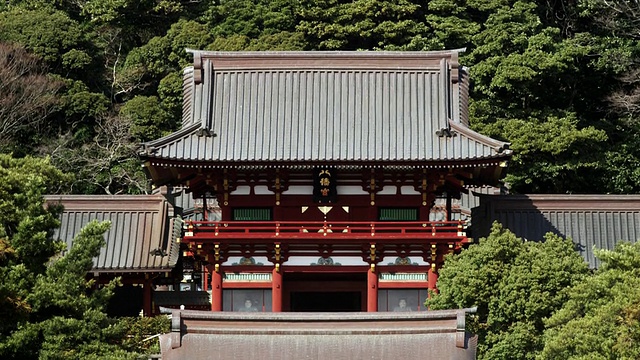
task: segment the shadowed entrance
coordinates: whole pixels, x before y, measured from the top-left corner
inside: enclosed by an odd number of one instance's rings
[[[359,312],[366,308],[366,274],[360,273],[296,273],[286,273],[283,278],[284,287],[283,310],[293,312]]]
[[[361,293],[353,291],[345,291],[341,292],[291,292],[290,299],[292,312],[354,312],[361,311]]]

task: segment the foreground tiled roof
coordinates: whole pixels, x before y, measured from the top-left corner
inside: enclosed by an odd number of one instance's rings
[[[561,195],[511,195],[494,196],[484,195],[480,197],[480,205],[472,211],[473,237],[483,237],[488,235],[492,222],[497,221],[520,237],[532,241],[540,241],[548,231],[566,238],[571,238],[576,244],[576,248],[593,269],[599,265],[594,255],[594,248],[607,249],[612,250],[620,241],[635,242],[640,238],[640,195]]]
[[[142,152],[143,158],[154,159],[207,162],[211,164],[294,162],[376,162],[389,163],[493,160],[509,157],[508,144],[482,136],[469,129],[466,124],[467,79],[457,61],[459,51],[423,52],[243,52],[233,53],[193,51],[195,66],[185,71],[183,128],[167,137],[146,143]]]
[[[74,238],[84,226],[92,220],[111,221],[111,228],[105,235],[106,244],[101,250],[99,256],[94,259],[94,273],[141,272],[157,272],[170,271],[179,257],[177,239],[181,233],[181,220],[173,216],[173,209],[161,194],[153,195],[128,196],[68,195],[46,197],[47,203],[60,203],[65,207],[61,217],[61,225],[54,236],[64,241],[70,249]]]
[[[477,338],[465,331],[465,315],[474,309],[461,309],[405,313],[234,313],[202,311],[174,311],[172,315],[172,326],[171,333],[160,336],[162,356],[163,360],[184,359],[259,359],[263,360],[310,359],[334,359],[338,360],[369,359],[431,359],[466,360],[475,359]]]

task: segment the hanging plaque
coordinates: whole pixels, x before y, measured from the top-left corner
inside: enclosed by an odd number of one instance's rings
[[[329,167],[319,167],[314,169],[314,180],[313,201],[316,203],[335,203],[337,200],[337,194],[335,178],[335,168]]]

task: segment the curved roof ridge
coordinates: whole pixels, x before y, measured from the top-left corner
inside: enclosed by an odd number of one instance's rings
[[[449,121],[451,128],[456,131],[482,144],[493,148],[499,153],[511,154],[512,151],[509,148],[511,144],[509,142],[505,142],[497,140],[479,133],[475,131],[463,124],[452,121]]]
[[[194,133],[201,128],[202,123],[194,123],[179,130],[175,132],[158,139],[142,143],[143,148],[141,152],[143,154],[149,155],[153,154],[156,150],[158,148],[168,145]]]

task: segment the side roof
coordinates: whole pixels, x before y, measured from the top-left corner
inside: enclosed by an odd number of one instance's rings
[[[476,134],[467,125],[468,78],[458,62],[459,50],[428,52],[213,52],[190,50],[194,56],[194,66],[185,70],[183,125],[182,129],[166,137],[143,144],[142,157],[151,160],[206,162],[210,166],[236,164],[270,164],[284,162],[391,163],[423,162],[494,161],[510,157],[509,144]]]
[[[84,226],[92,220],[111,221],[111,227],[105,235],[106,244],[101,249],[100,254],[93,260],[94,266],[91,272],[98,273],[165,272],[171,270],[179,257],[179,245],[177,241],[180,236],[182,224],[180,217],[173,217],[173,209],[161,194],[135,196],[123,195],[112,196],[94,195],[66,195],[46,196],[46,204],[61,204],[65,207],[61,217],[61,225],[54,236],[64,241],[70,249],[74,238]]]
[[[472,210],[472,231],[474,238],[487,236],[493,222],[497,221],[523,239],[534,241],[541,241],[546,233],[551,232],[566,238],[571,238],[579,252],[589,264],[591,268],[598,268],[598,262],[594,255],[593,248],[612,250],[620,241],[635,242],[640,238],[640,195],[544,195],[480,195],[480,205]]]
[[[465,331],[465,314],[476,309],[460,309],[405,313],[234,313],[183,310],[173,312],[171,333],[160,336],[162,358],[166,360],[179,359],[318,359],[322,358],[346,360],[359,359],[405,359],[434,358],[456,360],[470,360],[476,357],[477,337]]]

